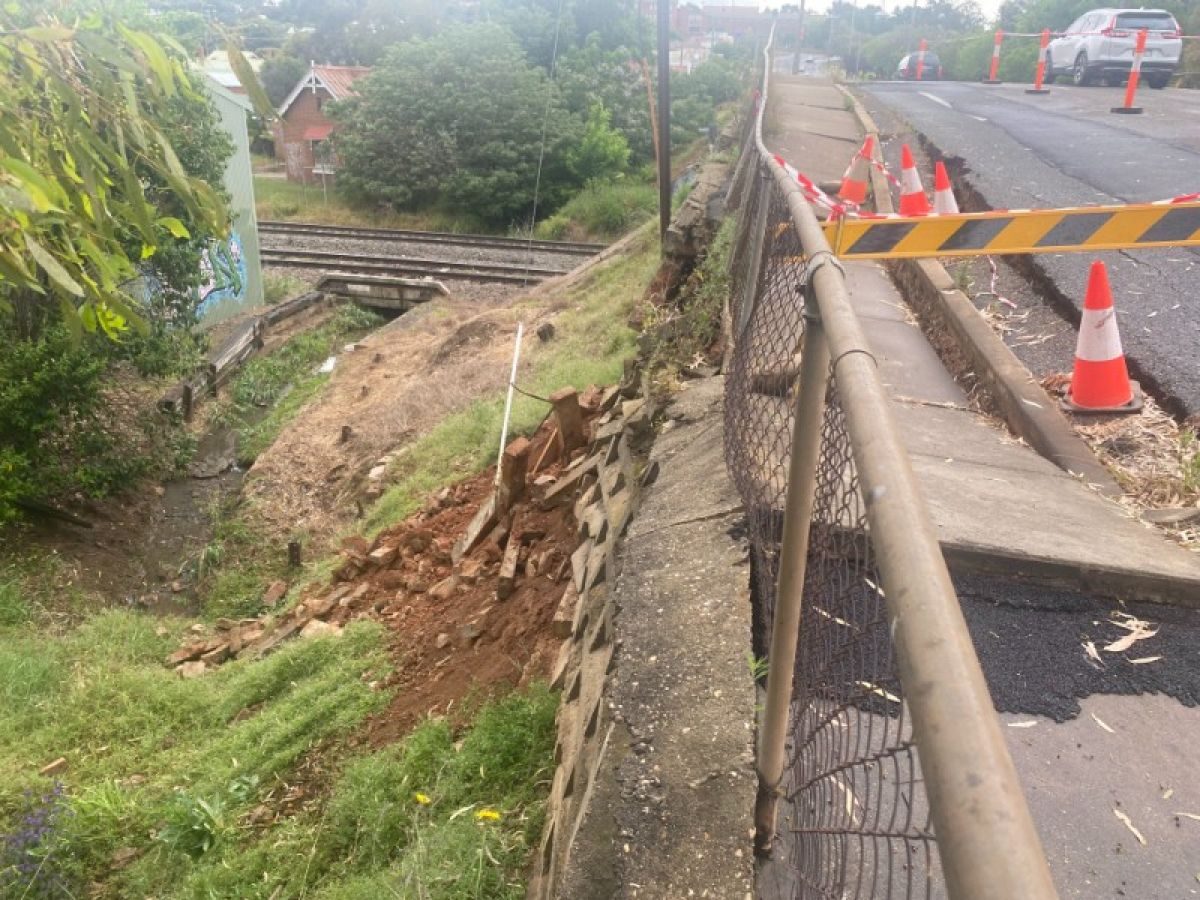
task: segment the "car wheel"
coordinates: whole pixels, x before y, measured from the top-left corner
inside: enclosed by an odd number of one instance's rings
[[[1085,86],[1091,83],[1091,74],[1088,70],[1088,58],[1086,52],[1082,52],[1076,57],[1072,73],[1072,77],[1073,83],[1077,86]]]
[[[1055,83],[1056,76],[1050,51],[1047,49],[1043,80],[1043,84],[1051,84]]]
[[[1170,77],[1157,76],[1147,77],[1147,82],[1151,88],[1157,90],[1165,88],[1170,81]]]

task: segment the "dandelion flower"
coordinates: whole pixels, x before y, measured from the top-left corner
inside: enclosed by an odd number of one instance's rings
[[[414,798],[415,802],[423,806],[431,805],[432,799],[427,795],[420,792],[414,792]]]
[[[501,817],[499,812],[490,808],[482,808],[475,813],[475,818],[479,821],[499,821]]]

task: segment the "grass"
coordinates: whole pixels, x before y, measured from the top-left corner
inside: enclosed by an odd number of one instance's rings
[[[307,284],[303,279],[287,273],[267,272],[264,276],[264,300],[267,305],[274,305],[306,292]]]
[[[26,625],[0,625],[0,896],[82,896],[89,885],[100,884],[105,896],[281,898],[371,896],[364,884],[386,888],[375,896],[516,898],[522,895],[521,868],[542,824],[540,811],[551,766],[556,698],[542,687],[509,696],[479,710],[466,734],[454,735],[443,721],[428,721],[401,744],[337,763],[334,747],[388,701],[369,685],[388,671],[378,626],[354,622],[340,637],[293,641],[262,661],[234,661],[196,680],[182,680],[160,662],[179,642],[186,623],[117,610],[97,614],[64,636],[51,636]],[[309,786],[315,802],[264,830],[251,825],[248,813],[294,785],[297,764],[317,759],[326,783]],[[32,807],[52,809],[51,826],[15,859],[4,860]],[[53,779],[37,773],[59,755],[68,759],[57,800]],[[37,875],[18,878],[13,868],[24,860]]]
[[[359,207],[351,204],[339,195],[331,184],[325,192],[319,184],[307,185],[281,178],[254,176],[256,211],[258,220],[308,222],[353,226],[480,233],[487,230],[475,219],[434,210],[408,213]]]
[[[529,361],[518,379],[521,389],[543,397],[568,384],[581,390],[590,384],[608,384],[620,379],[625,361],[634,354],[636,333],[628,324],[629,313],[658,268],[658,241],[647,236],[632,253],[609,262],[568,292],[566,308],[556,320],[556,339],[530,347],[525,358]],[[393,467],[393,484],[368,512],[364,527],[372,534],[412,514],[432,490],[480,471],[495,460],[505,397],[499,391],[450,416],[403,451]],[[530,433],[544,417],[547,407],[542,401],[518,394],[514,399],[510,434]]]
[[[566,203],[559,211],[537,225],[536,236],[541,239],[587,241],[606,241],[627,232],[655,215],[658,199],[655,184],[626,179],[621,181],[591,184]]]
[[[232,381],[228,397],[216,412],[218,420],[233,427],[239,435],[238,457],[240,464],[247,466],[274,441],[282,429],[327,380],[327,375],[313,370],[344,341],[359,336],[380,324],[382,319],[353,305],[343,305],[336,313],[331,321],[317,328],[298,334],[273,353],[251,360]],[[259,411],[270,408],[264,419]]]

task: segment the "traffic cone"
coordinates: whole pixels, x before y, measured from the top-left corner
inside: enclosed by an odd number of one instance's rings
[[[908,145],[903,144],[901,154],[901,166],[899,214],[903,216],[920,216],[927,215],[931,209]]]
[[[938,214],[955,214],[959,213],[958,205],[953,193],[946,169],[942,161],[936,161],[935,166],[935,187],[933,201],[933,213]]]
[[[1120,339],[1106,268],[1102,261],[1092,262],[1076,349],[1073,377],[1063,405],[1071,411],[1100,413],[1133,412],[1142,408],[1142,399],[1135,383],[1130,381]]]
[[[868,189],[869,163],[873,153],[874,143],[873,136],[868,135],[865,139],[861,148],[853,158],[844,175],[837,194],[839,199],[856,204],[863,204],[866,200]]]

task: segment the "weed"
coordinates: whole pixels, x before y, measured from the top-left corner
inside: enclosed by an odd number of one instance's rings
[[[286,273],[269,272],[264,274],[263,280],[264,292],[264,300],[267,305],[274,305],[290,298],[304,293],[307,288],[307,283],[299,277]]]
[[[27,898],[55,898],[72,896],[68,878],[55,855],[58,848],[59,823],[69,813],[64,804],[63,785],[56,780],[48,792],[38,795],[30,790],[26,791],[12,833],[0,833],[0,895]]]
[[[0,574],[0,628],[23,625],[32,618],[32,610],[23,595],[21,585],[16,578]]]
[[[630,179],[622,179],[617,181],[599,182],[588,185],[552,216],[537,225],[536,234],[539,238],[550,239],[600,240],[616,237],[636,227],[654,215],[657,205],[657,191],[653,184]]]
[[[747,655],[750,673],[754,682],[761,682],[765,680],[769,669],[769,664],[766,657],[757,657],[752,652],[748,652]]]
[[[193,796],[180,790],[175,796],[168,810],[165,825],[155,838],[172,851],[181,852],[196,860],[214,848],[229,828],[223,799],[218,796],[207,798]]]
[[[1200,493],[1200,439],[1194,431],[1186,429],[1180,433],[1179,442],[1180,452],[1183,474],[1182,480],[1185,491],[1192,493]]]

